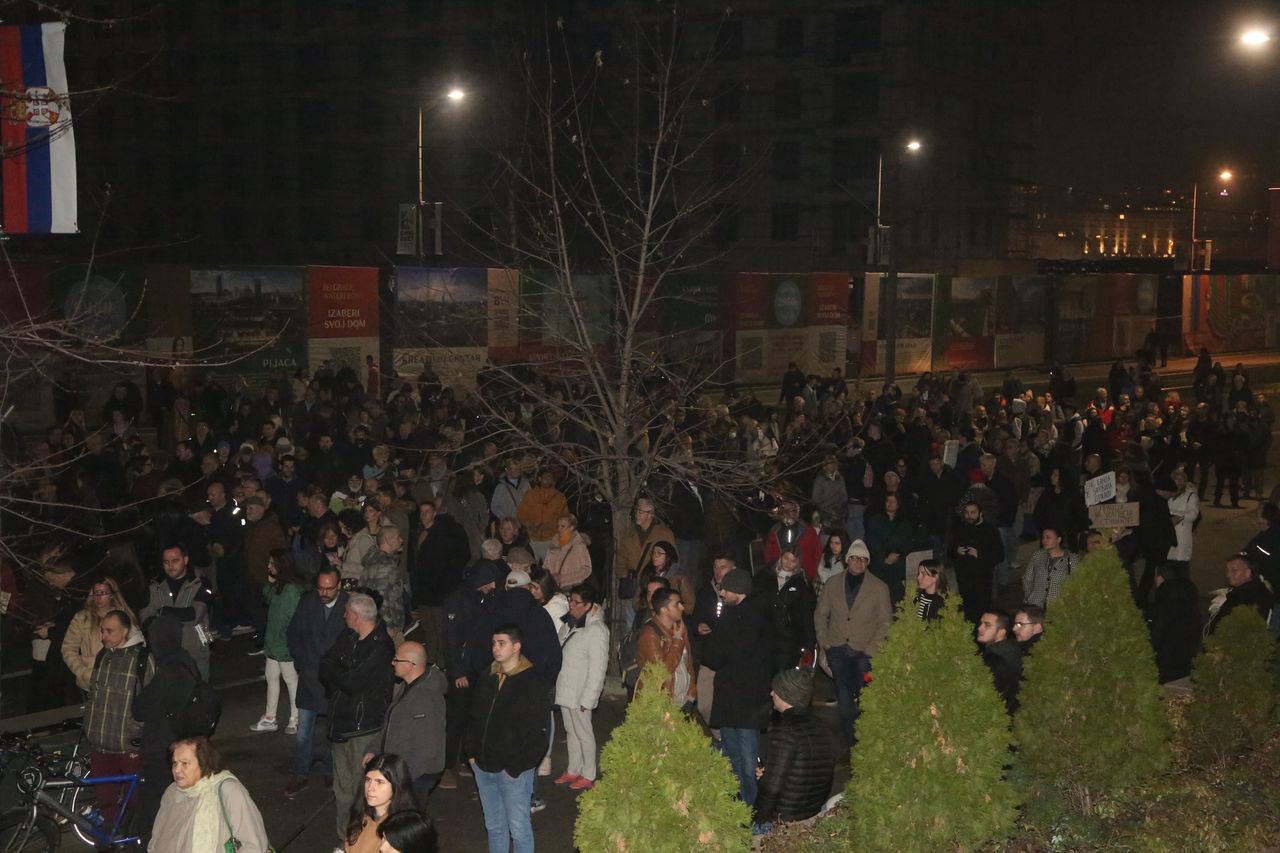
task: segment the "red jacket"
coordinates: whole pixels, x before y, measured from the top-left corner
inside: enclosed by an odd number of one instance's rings
[[[801,530],[797,540],[793,545],[799,556],[801,565],[811,581],[816,579],[818,566],[823,550],[821,539],[816,529],[798,520],[797,525]],[[779,531],[782,525],[780,521],[771,528],[765,539],[764,556],[765,563],[771,565],[779,559],[783,549],[779,537]]]

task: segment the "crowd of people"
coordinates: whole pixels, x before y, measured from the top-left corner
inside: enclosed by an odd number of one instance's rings
[[[428,375],[409,383],[334,365],[234,393],[204,375],[158,370],[144,389],[118,385],[93,429],[70,381],[57,398],[60,425],[11,452],[24,473],[3,520],[19,559],[6,561],[5,586],[33,648],[32,711],[84,700],[94,773],[142,772],[138,825],[191,836],[194,852],[222,833],[208,791],[222,792],[232,828],[248,850],[263,833],[260,816],[208,741],[183,729],[179,712],[217,668],[219,646],[235,635],[250,636],[267,680],[262,713],[249,730],[293,737],[292,773],[280,795],[294,799],[320,777],[336,797],[335,850],[425,850],[431,791],[476,785],[492,850],[532,850],[540,780],[582,792],[596,784],[598,746],[593,718],[615,650],[629,688],[652,661],[666,670],[665,690],[727,756],[758,827],[814,815],[830,792],[838,742],[854,743],[860,696],[901,600],[915,590],[905,612],[927,621],[963,613],[1010,713],[1016,712],[1020,672],[1081,553],[1114,545],[1147,618],[1162,681],[1186,676],[1203,632],[1241,605],[1271,617],[1280,558],[1280,496],[1263,491],[1273,414],[1241,365],[1229,374],[1202,352],[1191,400],[1165,391],[1149,352],[1113,368],[1107,384],[1085,394],[1061,364],[1037,393],[1011,373],[994,389],[961,372],[862,395],[842,378],[788,370],[776,406],[731,387],[717,400],[653,394],[656,410],[674,405],[669,452],[757,463],[767,474],[751,489],[671,476],[652,478],[619,530],[609,509],[563,461],[586,442],[565,401],[591,405],[587,387],[535,375],[514,386],[483,380],[474,395],[460,396]],[[1205,614],[1189,572],[1202,500],[1213,474],[1216,502],[1258,499],[1259,534],[1226,562],[1224,587]],[[1137,525],[1094,529],[1083,484],[1113,473],[1112,503],[1132,503]],[[812,712],[815,670],[830,674],[841,731],[835,739]],[[551,756],[557,725],[567,737],[567,764],[557,776]],[[512,443],[507,423],[520,423],[535,442]]]

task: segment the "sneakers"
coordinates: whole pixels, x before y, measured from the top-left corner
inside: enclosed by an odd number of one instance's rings
[[[555,785],[562,785],[571,784],[579,778],[577,775],[566,772],[553,781]]]
[[[546,808],[546,804],[545,800],[535,798],[531,800],[530,809],[530,815],[535,814],[545,809]]]
[[[249,652],[247,656],[264,656],[266,653],[265,648],[258,648]]]
[[[474,776],[468,764],[461,764],[457,769],[457,773],[459,776],[470,777]]]
[[[285,730],[286,734],[293,735],[297,734],[298,724],[297,719],[291,719],[287,725]]]
[[[255,629],[251,626],[245,625],[238,625],[233,627],[230,633],[231,636],[242,636],[242,635],[255,633]]]
[[[439,782],[438,787],[445,790],[452,790],[458,788],[458,777],[456,772],[451,769],[445,769],[442,774]]]
[[[574,782],[570,783],[568,787],[572,790],[576,791],[580,791],[592,789],[594,786],[594,781],[583,777],[578,777]]]
[[[293,799],[309,786],[309,777],[294,776],[282,791],[283,795],[286,799]]]
[[[273,732],[278,730],[278,722],[273,718],[264,716],[257,722],[249,727],[250,731],[257,732]]]
[[[551,763],[550,756],[545,756],[539,764],[537,771],[537,775],[541,777],[547,777],[551,775]]]

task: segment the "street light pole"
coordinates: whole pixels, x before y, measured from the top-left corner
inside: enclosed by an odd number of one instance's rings
[[[896,323],[898,290],[897,286],[898,274],[896,252],[890,244],[887,269],[884,281],[883,315],[886,331],[886,348],[884,370],[884,385],[893,384],[896,373],[896,342],[897,332]],[[876,218],[876,264],[878,268],[883,261],[883,254],[886,235],[891,232],[891,228],[882,224],[884,157],[882,153],[878,158],[877,173]],[[904,147],[905,151],[914,154],[921,150],[922,144],[918,139],[911,139]]]
[[[417,116],[417,192],[416,215],[416,245],[418,264],[422,267],[425,263],[425,232],[424,157],[423,130],[424,116],[423,107],[419,105]]]

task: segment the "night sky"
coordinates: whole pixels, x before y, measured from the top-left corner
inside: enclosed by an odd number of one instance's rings
[[[1280,185],[1280,4],[1240,3],[1200,0],[1050,0],[1044,37],[1044,55],[1039,64],[1042,87],[1038,178],[1041,182],[1107,192],[1133,186],[1167,186],[1188,194],[1192,181],[1211,182],[1222,166],[1230,166],[1249,195],[1269,185]],[[1239,31],[1258,22],[1272,31],[1273,43],[1254,54],[1239,47]]]

